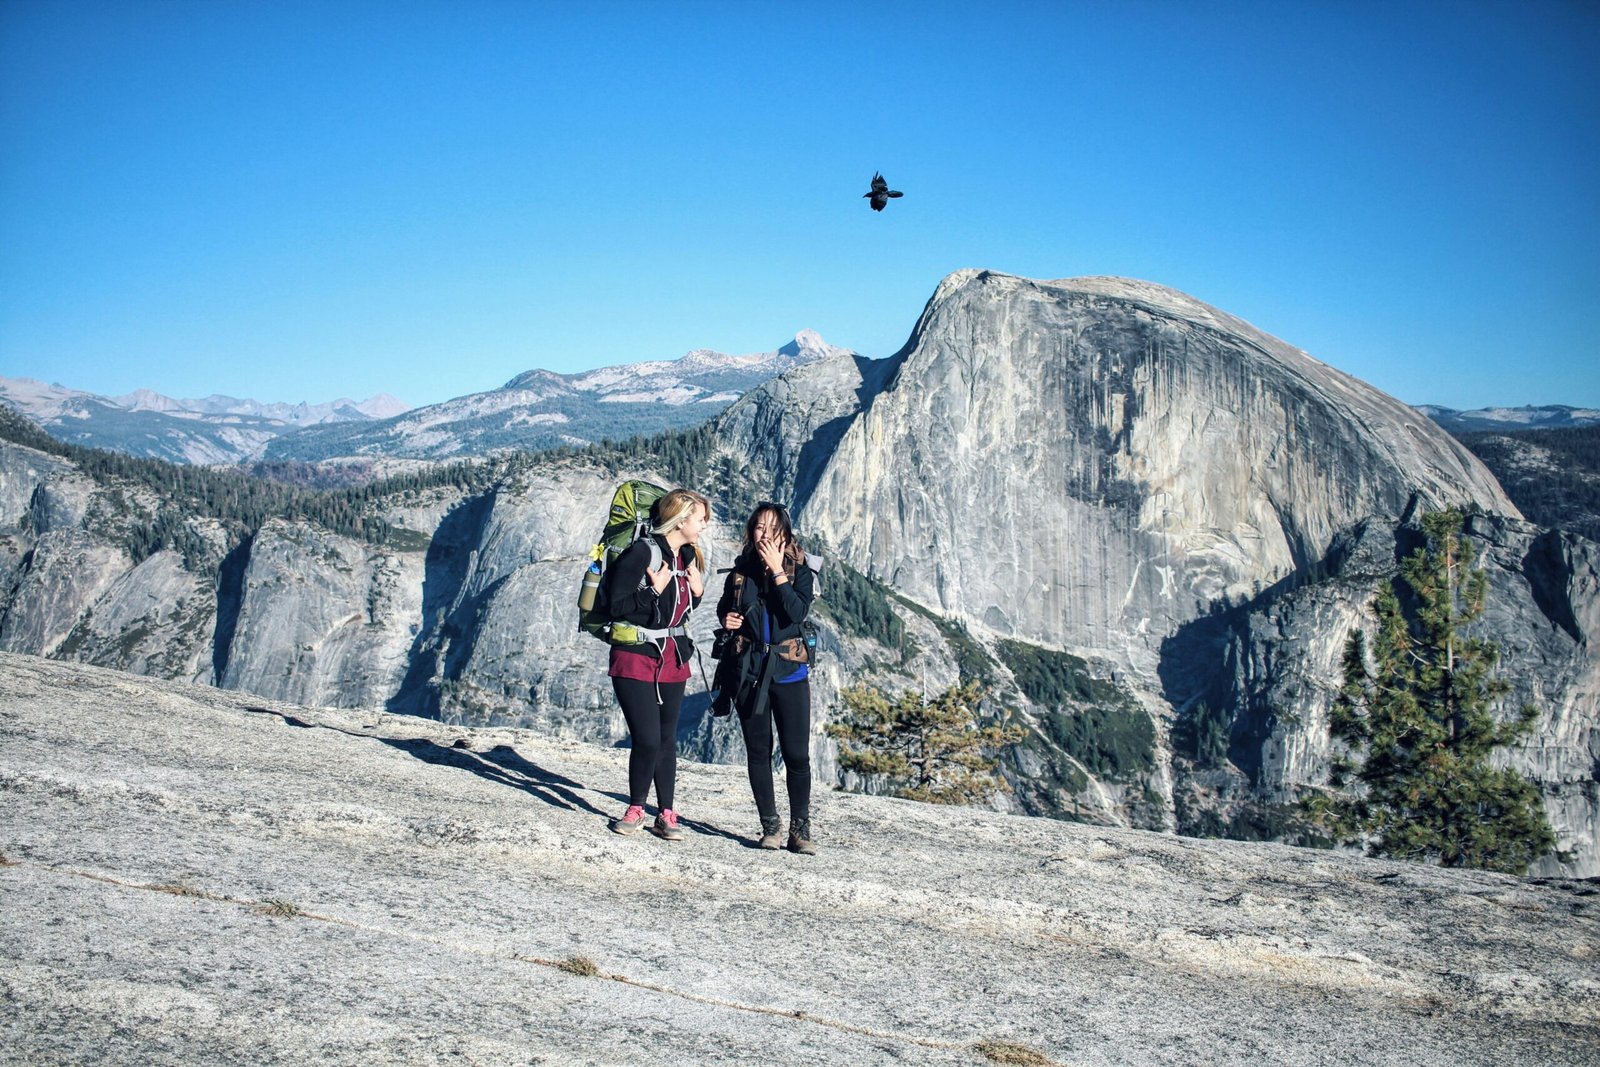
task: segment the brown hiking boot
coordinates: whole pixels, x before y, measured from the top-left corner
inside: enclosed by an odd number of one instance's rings
[[[817,851],[817,846],[811,838],[811,831],[808,818],[791,818],[787,847],[792,853],[803,855],[815,855]]]
[[[782,846],[783,840],[780,832],[781,820],[779,816],[761,816],[762,835],[756,844],[760,849],[769,850],[777,850]]]

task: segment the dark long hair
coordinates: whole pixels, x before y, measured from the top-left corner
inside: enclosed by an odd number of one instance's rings
[[[790,517],[784,506],[767,500],[756,504],[745,525],[743,553],[749,556],[755,556],[755,534],[757,525],[762,515],[769,512],[775,515],[781,537],[785,555],[797,560],[804,558],[804,554],[794,535]]]

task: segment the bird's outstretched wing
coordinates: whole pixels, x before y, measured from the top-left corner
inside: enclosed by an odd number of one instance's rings
[[[887,183],[880,173],[876,173],[871,182],[871,193],[865,195],[870,195],[882,193],[887,190]]]
[[[879,194],[864,194],[871,197],[870,204],[871,208],[875,211],[882,211],[887,203],[886,196]]]

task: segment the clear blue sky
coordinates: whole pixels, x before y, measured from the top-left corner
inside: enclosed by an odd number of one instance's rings
[[[0,375],[36,377],[111,396],[145,386],[170,395],[318,401],[388,391],[415,405],[494,387],[532,367],[571,371],[710,348],[736,353],[772,350],[803,327],[876,358],[898,350],[941,276],[971,266],[1042,278],[1114,273],[1170,285],[1234,314],[1411,403],[1600,405],[1600,8],[1588,0],[1457,2],[670,3],[140,0],[0,0]],[[879,215],[859,197],[876,168],[907,194]]]

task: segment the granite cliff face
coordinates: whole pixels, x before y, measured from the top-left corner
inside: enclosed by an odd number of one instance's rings
[[[1146,668],[1159,638],[1225,600],[1240,600],[1323,557],[1337,530],[1371,514],[1400,516],[1415,497],[1424,506],[1474,505],[1497,514],[1518,514],[1482,465],[1443,431],[1402,403],[1221,312],[1160,286],[1107,277],[1040,282],[986,272],[962,271],[943,281],[898,359],[893,378],[844,432],[801,511],[806,526],[826,536],[857,566],[923,603],[979,621],[992,631],[1053,645],[1097,648]]]
[[[411,634],[420,627],[423,568],[417,554],[386,551],[336,535],[310,524],[272,520],[252,540],[233,603],[231,640],[219,651],[216,680],[218,685],[311,704],[339,706],[382,706],[405,676]]]
[[[1046,283],[968,270],[944,280],[900,354],[883,364],[823,363],[754,391],[721,420],[730,453],[749,455],[752,475],[799,502],[799,525],[826,536],[850,562],[908,598],[964,625],[967,650],[932,641],[937,656],[972,660],[1032,727],[1029,743],[1014,752],[1008,776],[1025,811],[1201,832],[1282,834],[1297,790],[1327,780],[1327,716],[1346,635],[1366,621],[1375,584],[1393,576],[1421,511],[1451,506],[1479,512],[1470,532],[1488,539],[1493,609],[1481,627],[1502,643],[1504,673],[1519,680],[1513,698],[1544,710],[1537,739],[1507,758],[1539,784],[1568,863],[1548,859],[1548,869],[1600,873],[1596,768],[1600,766],[1599,670],[1584,620],[1600,610],[1591,542],[1524,524],[1492,476],[1462,445],[1405,405],[1222,312],[1151,284],[1099,277]],[[1155,736],[1146,758],[1113,768],[1060,740],[1074,722],[1107,710],[1127,723],[1148,715]],[[1039,646],[1080,672],[1079,689],[1098,696],[1053,704],[1028,690],[1023,665],[1003,653],[1011,638]],[[1228,735],[1226,770],[1198,761],[1188,742],[1200,714]]]
[[[1182,785],[1195,811],[1247,794],[1269,804],[1292,802],[1299,787],[1326,783],[1330,754],[1328,716],[1339,682],[1344,641],[1355,628],[1374,629],[1371,603],[1377,585],[1395,575],[1398,560],[1424,543],[1420,529],[1413,523],[1391,524],[1374,519],[1363,522],[1338,537],[1319,579],[1268,592],[1254,602],[1180,630],[1167,644],[1167,661],[1175,684],[1169,695],[1189,710],[1202,703],[1231,710],[1228,726],[1229,774],[1191,773]],[[1536,735],[1526,744],[1507,751],[1503,760],[1540,786],[1545,809],[1562,850],[1581,856],[1580,868],[1593,876],[1600,843],[1600,663],[1592,644],[1600,629],[1600,544],[1505,517],[1471,516],[1464,531],[1478,547],[1489,585],[1485,613],[1473,630],[1493,637],[1501,648],[1497,674],[1511,684],[1505,707],[1532,705],[1542,713]],[[1224,669],[1208,674],[1183,667],[1201,662],[1221,663]]]
[[[987,679],[996,706],[1015,709],[1030,736],[1006,757],[1010,809],[1106,824],[1272,837],[1297,790],[1326,780],[1326,714],[1346,633],[1365,622],[1373,589],[1413,541],[1419,512],[1453,504],[1476,512],[1470,533],[1484,543],[1492,590],[1484,630],[1503,645],[1504,671],[1545,714],[1535,739],[1507,757],[1539,782],[1564,855],[1542,861],[1540,874],[1600,875],[1600,677],[1592,642],[1600,611],[1594,542],[1524,523],[1479,461],[1415,411],[1237,320],[1168,289],[1114,278],[1044,282],[964,270],[942,283],[904,349],[888,361],[825,354],[745,395],[715,422],[704,486],[727,502],[765,496],[794,502],[798,529],[886,585],[906,636],[891,650],[852,631],[824,575],[823,662],[815,675],[813,765],[822,781],[836,781],[835,751],[822,732],[842,686],[858,681],[936,691],[971,673]],[[134,552],[164,502],[145,488],[90,474],[46,453],[0,440],[0,649],[214,684],[296,703],[389,709],[462,725],[528,727],[550,736],[615,745],[627,737],[605,675],[605,649],[573,627],[575,581],[611,490],[620,478],[663,474],[580,459],[497,461],[470,486],[396,489],[364,506],[399,532],[380,546],[338,535],[305,520],[271,519],[243,539],[210,519],[183,518],[181,549]],[[742,761],[736,728],[709,718],[698,681],[685,704],[680,750],[699,759]],[[739,516],[722,513],[707,546],[714,569],[732,559]],[[1227,740],[1219,759],[1202,759],[1188,739],[1202,714]],[[702,608],[690,630],[705,647],[715,620]]]
[[[506,465],[485,489],[440,488],[393,493],[374,512],[400,531],[391,544],[371,545],[303,520],[273,519],[236,544],[214,521],[185,519],[188,551],[164,549],[136,559],[127,546],[154,518],[163,501],[133,484],[93,479],[65,461],[8,441],[0,446],[0,648],[236,689],[275,699],[341,707],[381,707],[461,724],[527,725],[554,736],[611,744],[626,740],[626,726],[611,694],[605,646],[576,630],[575,585],[616,481],[633,475],[666,480],[648,469],[619,472],[577,462]],[[680,749],[689,757],[743,761],[736,727],[711,720],[703,682],[694,682],[681,720]],[[715,530],[704,546],[713,567],[726,565],[735,552],[736,519]],[[840,640],[827,631],[835,663],[817,671],[817,699],[831,703],[840,684]],[[823,777],[832,776],[833,758],[818,720],[813,738],[815,763]],[[691,634],[707,648],[715,622],[708,605],[691,618]]]
[[[215,565],[225,550],[225,537],[216,524],[199,521],[189,524],[192,568],[179,553],[163,552],[136,561],[123,542],[123,532],[151,518],[164,504],[156,495],[130,488],[112,495],[68,462],[7,441],[0,443],[0,649],[105,663],[129,670],[191,680],[209,680],[216,590],[204,572],[206,560]]]

